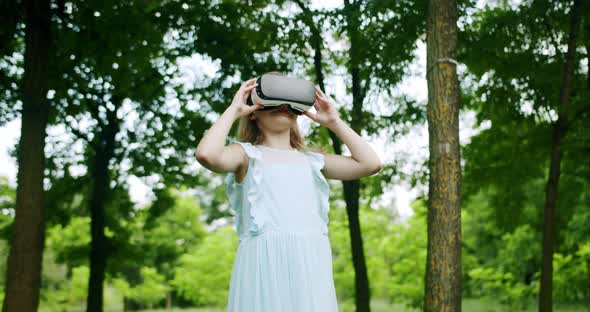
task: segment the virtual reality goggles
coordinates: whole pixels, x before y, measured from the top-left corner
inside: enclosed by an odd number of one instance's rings
[[[254,105],[254,102],[262,104],[264,107],[259,110],[268,110],[273,109],[280,105],[285,104],[289,104],[289,110],[297,115],[301,115],[304,112],[309,110],[313,105],[315,101],[315,86],[313,82],[307,80],[272,74],[265,74],[257,79],[257,87],[253,89],[247,99],[247,105]]]

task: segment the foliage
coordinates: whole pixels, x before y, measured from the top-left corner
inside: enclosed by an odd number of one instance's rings
[[[557,302],[590,302],[590,281],[588,277],[590,273],[590,240],[580,244],[578,249],[575,253],[566,255],[559,253],[554,253],[553,264],[554,272],[553,276],[554,290],[553,295]]]
[[[146,305],[147,307],[152,308],[157,303],[165,298],[170,287],[166,284],[165,277],[157,272],[154,268],[146,267],[141,267],[141,274],[142,282],[138,285],[132,288],[130,297]]]
[[[210,233],[209,233],[201,245],[195,250],[181,256],[179,264],[175,269],[174,279],[170,282],[174,285],[182,297],[190,300],[198,306],[209,305],[226,305],[232,268],[238,244],[237,237],[235,230],[231,227],[222,227]]]
[[[470,271],[469,274],[472,280],[472,286],[474,290],[474,296],[482,298],[494,298],[498,300],[502,303],[510,306],[510,308],[517,308],[522,309],[527,305],[531,296],[536,293],[538,286],[537,282],[527,285],[516,280],[511,272],[503,272],[502,270],[490,267],[478,267]]]
[[[407,222],[407,224],[399,224],[396,233],[390,244],[388,244],[387,254],[394,260],[391,267],[393,279],[389,296],[394,302],[406,304],[411,307],[422,308],[423,304],[424,282],[425,270],[426,266],[427,234],[426,216],[427,212],[426,202],[422,199],[419,199],[412,204],[414,213]]]
[[[88,262],[87,258],[89,253],[90,239],[90,217],[72,217],[67,225],[63,227],[59,224],[56,225],[47,229],[46,248],[55,253],[57,262],[67,263],[71,266],[77,266]]]
[[[0,238],[8,239],[12,224],[13,220],[14,211],[16,203],[16,190],[9,182],[7,176],[0,176]]]
[[[67,280],[60,288],[54,289],[46,289],[42,290],[42,306],[46,307],[53,311],[66,311],[72,307],[76,306],[80,306],[84,304],[86,300],[89,272],[89,268],[84,265],[82,266],[74,267],[72,270],[72,274],[71,279]]]
[[[424,200],[419,200],[413,203],[414,214],[406,222],[402,222],[385,207],[380,207],[376,209],[365,207],[359,213],[367,262],[372,298],[378,298],[412,307],[420,307],[422,303],[426,255],[426,206]],[[330,224],[331,245],[333,250],[333,266],[335,283],[338,297],[341,301],[354,300],[354,278],[352,264],[350,260],[350,245],[347,221],[343,209],[331,209]]]

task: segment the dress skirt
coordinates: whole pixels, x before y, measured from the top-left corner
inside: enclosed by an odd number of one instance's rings
[[[332,256],[329,238],[325,233],[311,231],[307,232],[288,232],[269,230],[259,235],[246,237],[240,242],[232,271],[227,311],[238,312],[260,312],[264,311],[283,312],[334,312],[338,311],[332,271]]]

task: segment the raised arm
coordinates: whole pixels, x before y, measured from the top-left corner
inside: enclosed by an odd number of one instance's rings
[[[252,89],[256,88],[256,77],[243,83],[232,100],[232,102],[224,112],[210,128],[204,134],[195,150],[195,156],[198,162],[209,170],[219,173],[230,172],[235,172],[244,167],[248,160],[244,150],[237,144],[233,144],[225,145],[226,139],[233,122],[237,119],[263,107],[260,103],[249,107],[246,103],[246,99]]]
[[[316,102],[314,106],[318,112],[314,114],[307,112],[303,113],[313,120],[328,128],[336,134],[350,150],[352,156],[347,156],[332,154],[328,154],[324,155],[324,167],[322,171],[325,177],[329,179],[346,180],[353,180],[372,175],[377,173],[382,169],[383,164],[379,157],[368,142],[361,137],[341,119],[333,102],[330,97],[326,96],[319,87],[316,87]]]
[[[323,171],[325,177],[330,179],[347,180],[353,180],[372,175],[377,173],[382,169],[383,165],[379,157],[368,142],[361,137],[343,121],[339,120],[328,126],[346,145],[351,152],[351,156],[346,156],[334,154],[325,154],[325,163]]]

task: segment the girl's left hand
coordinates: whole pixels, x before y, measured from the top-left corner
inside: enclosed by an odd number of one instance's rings
[[[324,126],[328,127],[338,121],[340,118],[338,111],[335,105],[333,100],[328,96],[324,94],[318,86],[316,86],[316,102],[313,104],[317,112],[314,114],[309,111],[303,112],[304,115]]]

